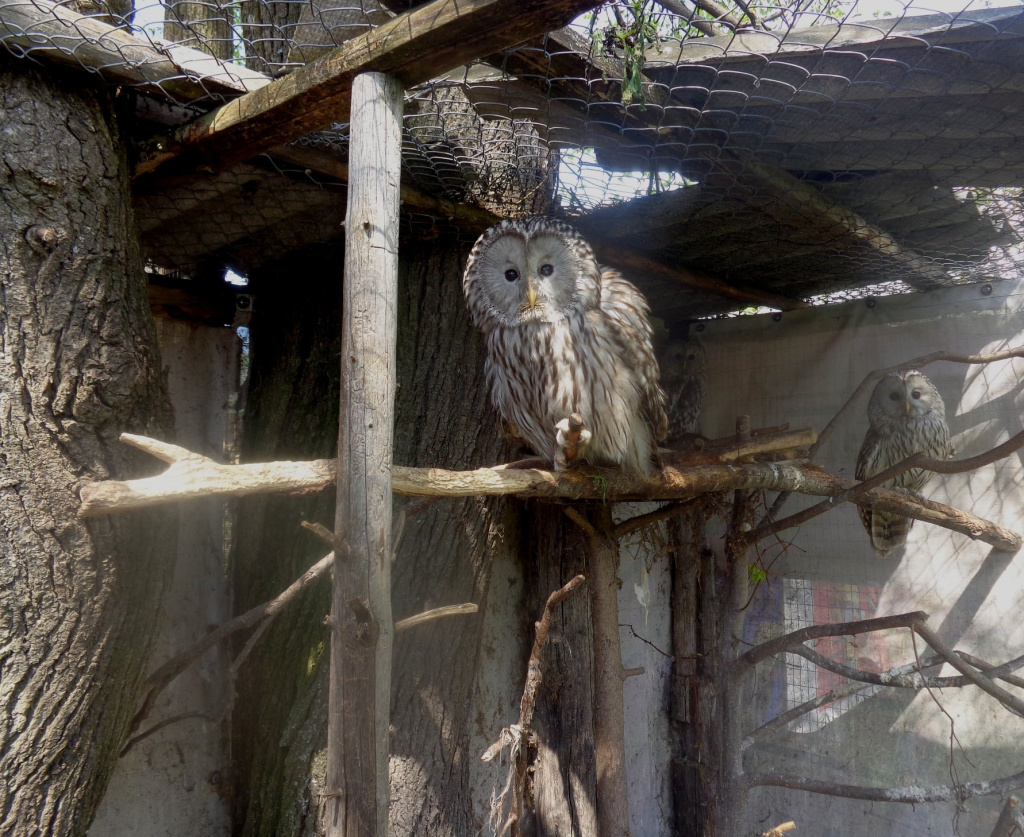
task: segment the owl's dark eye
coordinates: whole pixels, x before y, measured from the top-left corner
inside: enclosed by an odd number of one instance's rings
[[[901,397],[900,393],[896,392],[892,392],[889,397],[893,401],[898,401],[902,398]]]
[[[545,264],[540,266],[539,270],[539,274],[546,277],[552,275],[554,270],[553,265],[549,264]]]
[[[922,394],[919,390],[915,390],[911,392],[914,399],[920,399]]]
[[[692,354],[688,355],[687,359],[691,361],[695,359],[695,354]]]
[[[512,282],[517,281],[520,275],[518,271],[514,269],[507,269],[504,275],[507,281]]]

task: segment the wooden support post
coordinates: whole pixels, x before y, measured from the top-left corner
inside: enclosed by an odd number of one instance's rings
[[[339,434],[336,532],[339,540],[334,572],[327,764],[327,837],[387,837],[389,797],[388,742],[393,625],[390,598],[392,492],[391,477],[396,367],[396,319],[401,131],[403,87],[396,79],[379,73],[365,73],[354,78],[352,89],[350,159],[343,304],[341,414]]]

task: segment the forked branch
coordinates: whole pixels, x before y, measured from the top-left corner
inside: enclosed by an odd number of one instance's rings
[[[518,724],[502,729],[496,742],[489,747],[481,757],[482,761],[491,761],[507,747],[511,750],[509,773],[504,789],[498,798],[494,801],[491,814],[492,822],[503,818],[500,834],[518,834],[524,805],[528,795],[527,785],[531,756],[531,728],[537,697],[542,680],[541,665],[555,607],[571,595],[585,580],[584,575],[577,575],[561,588],[551,593],[547,600],[541,618],[536,624],[535,640],[530,655],[526,679],[520,705],[520,714]]]
[[[769,523],[763,523],[752,531],[739,536],[740,545],[748,545],[786,529],[795,527],[834,508],[842,502],[853,502],[873,489],[881,486],[909,470],[916,469],[945,474],[966,473],[1004,459],[1024,447],[1024,430],[1003,443],[981,454],[963,460],[939,460],[929,457],[923,452],[916,453],[876,475],[830,497],[826,500],[785,518]]]
[[[469,471],[392,466],[392,488],[396,494],[427,497],[450,497],[516,495],[522,498],[592,499],[606,501],[691,499],[702,494],[736,490],[793,491],[804,494],[831,497],[858,484],[814,467],[793,462],[731,464],[714,462],[664,467],[650,478],[613,469],[588,467],[559,472],[530,469],[485,468]],[[126,433],[121,439],[172,464],[162,475],[137,480],[96,482],[82,487],[80,516],[92,516],[215,494],[300,493],[325,490],[335,484],[334,460],[223,465],[179,447]],[[1021,535],[965,512],[897,490],[875,488],[855,498],[854,502],[933,523],[1010,552],[1021,549]]]

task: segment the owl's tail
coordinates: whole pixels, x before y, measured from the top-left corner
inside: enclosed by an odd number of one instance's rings
[[[906,517],[885,512],[860,508],[861,519],[871,538],[872,546],[879,557],[887,557],[891,551],[905,543],[914,520]]]

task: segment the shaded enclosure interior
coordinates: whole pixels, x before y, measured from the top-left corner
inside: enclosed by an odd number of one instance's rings
[[[799,4],[719,21],[688,4],[649,2],[599,9],[562,28],[405,91],[396,463],[472,469],[511,458],[487,403],[482,342],[466,318],[459,279],[472,240],[497,218],[549,214],[566,218],[647,295],[661,341],[689,334],[709,349],[709,390],[698,430],[712,438],[731,434],[737,415],[750,415],[754,426],[823,427],[869,371],[939,349],[977,354],[1018,346],[1024,322],[1024,6],[911,2]],[[0,0],[4,67],[97,75],[114,89],[137,171],[133,199],[176,410],[178,442],[216,457],[256,460],[333,456],[337,425],[340,277],[349,125],[339,122],[226,167],[208,159],[183,170],[147,168],[162,137],[393,19],[417,4],[352,0],[197,2]],[[478,756],[516,716],[532,626],[545,597],[582,567],[582,546],[558,512],[539,502],[449,500],[410,522],[394,567],[395,617],[458,601],[478,602],[480,615],[395,644],[392,833],[474,835],[487,828],[489,796],[505,775]],[[141,822],[168,834],[314,834],[323,770],[327,592],[324,586],[275,623],[232,683],[223,656],[208,655],[191,685],[168,695],[162,713],[199,713],[143,741],[125,757],[91,835],[106,837]],[[765,548],[754,563],[767,573],[745,609],[743,641],[753,644],[805,625],[924,610],[948,643],[1000,664],[1024,650],[1024,560],[918,522],[903,555],[875,558],[849,503]],[[871,688],[823,706],[746,747],[745,768],[883,788],[950,783],[988,779],[1024,768],[1022,723],[977,690],[928,692]],[[644,669],[625,683],[632,837],[685,833],[674,780],[672,533],[662,527],[623,542],[619,601],[624,666]],[[196,569],[178,575],[158,652],[170,653],[234,613],[272,597],[320,554],[296,533],[300,519],[332,520],[333,498],[219,500],[182,511]],[[916,806],[843,800],[776,788],[754,788],[744,816],[745,835],[794,819],[804,835],[990,834],[1003,797]],[[594,777],[577,766],[593,730],[565,728],[587,702],[588,649],[571,626],[588,618],[586,605],[569,601],[551,646],[542,703],[540,768],[559,777],[557,799],[538,799],[540,834],[590,823]],[[943,396],[958,456],[986,450],[1022,429],[1024,361],[985,366],[937,364],[926,370]],[[1023,460],[1018,455],[977,472],[933,479],[924,495],[1015,529],[1024,517]],[[747,688],[745,731],[846,682],[792,655],[759,665]],[[861,669],[884,670],[914,662],[908,631],[815,645],[820,653]],[[867,421],[860,408],[821,453],[821,466],[850,478]],[[619,36],[648,25],[640,51]],[[950,742],[950,715],[962,750]]]

